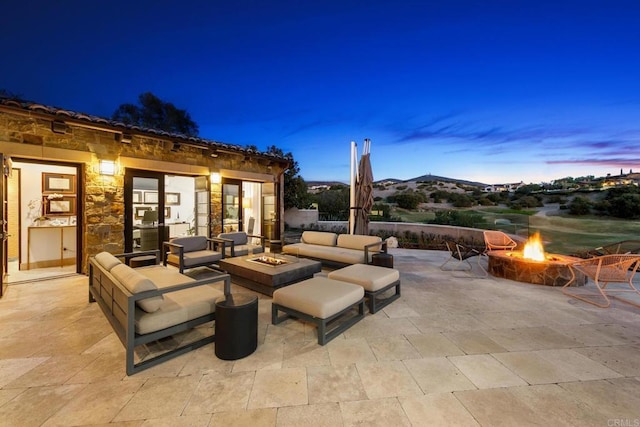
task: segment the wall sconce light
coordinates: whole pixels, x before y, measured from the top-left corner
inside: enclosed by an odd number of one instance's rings
[[[211,172],[210,177],[210,182],[213,184],[220,184],[221,182],[221,177],[220,173],[216,172]]]
[[[115,161],[111,160],[100,160],[99,163],[99,173],[102,175],[107,175],[111,176],[115,175],[116,170],[116,166]]]

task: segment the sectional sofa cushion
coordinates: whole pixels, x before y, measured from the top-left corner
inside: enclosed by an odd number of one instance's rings
[[[97,254],[95,256],[96,261],[107,271],[111,271],[112,268],[117,265],[122,264],[120,260],[110,253],[105,251]]]
[[[147,291],[157,290],[156,285],[147,277],[146,277],[125,264],[120,264],[112,268],[110,272],[131,294],[135,294]],[[137,301],[137,305],[143,310],[148,313],[152,313],[158,310],[164,301],[163,295],[160,295]]]
[[[301,243],[318,245],[325,246],[335,246],[337,241],[337,234],[328,232],[304,231],[301,237]]]
[[[184,253],[204,250],[208,250],[207,243],[207,238],[204,236],[189,236],[185,237],[182,237],[171,239],[171,243],[183,246],[184,250]],[[177,253],[180,251],[176,248],[171,246],[171,253]]]

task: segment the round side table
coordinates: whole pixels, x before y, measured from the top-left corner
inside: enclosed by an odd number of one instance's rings
[[[257,296],[239,293],[225,296],[216,300],[215,341],[215,353],[218,358],[225,360],[236,360],[248,356],[257,349],[257,334],[258,300]]]
[[[386,267],[389,268],[393,268],[393,255],[386,253],[377,253],[372,255],[372,264],[378,266]]]

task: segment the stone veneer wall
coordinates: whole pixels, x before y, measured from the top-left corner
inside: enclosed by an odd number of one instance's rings
[[[221,169],[237,170],[278,176],[280,165],[273,165],[269,168],[252,157],[246,160],[243,154],[222,154],[213,159],[199,148],[183,145],[173,152],[174,144],[171,140],[134,134],[131,143],[121,143],[117,137],[118,132],[100,128],[99,124],[78,124],[68,121],[64,133],[53,133],[52,120],[66,120],[65,116],[56,117],[33,112],[0,108],[0,147],[5,155],[44,161],[79,163],[82,167],[77,179],[78,196],[83,197],[84,207],[77,222],[82,225],[82,271],[86,272],[89,257],[103,251],[120,254],[124,249],[124,171],[120,170],[116,177],[102,176],[95,170],[99,159],[118,159],[124,157],[131,159],[148,160],[203,167],[213,171]],[[221,233],[221,184],[211,184],[211,235]],[[158,171],[171,174],[171,168]],[[153,167],[140,169],[157,170]],[[176,168],[178,174],[184,169]]]

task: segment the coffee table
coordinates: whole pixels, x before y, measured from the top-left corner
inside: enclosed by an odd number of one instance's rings
[[[274,291],[282,287],[313,277],[314,274],[321,271],[321,263],[310,259],[302,258],[298,258],[291,256],[278,254],[276,258],[286,261],[286,264],[276,265],[269,265],[254,261],[251,261],[262,256],[270,257],[274,254],[255,254],[246,256],[225,258],[218,262],[219,267],[231,275],[232,282],[239,285],[267,295],[272,296]]]

